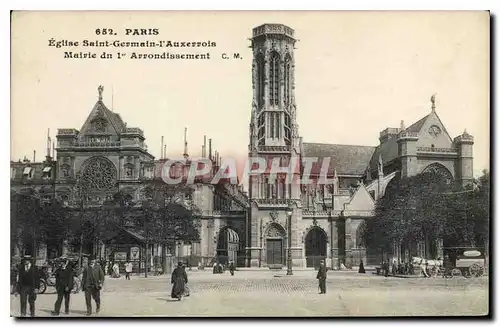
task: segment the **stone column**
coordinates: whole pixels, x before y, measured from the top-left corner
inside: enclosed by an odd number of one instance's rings
[[[351,257],[352,255],[352,249],[354,248],[352,230],[353,229],[352,222],[351,218],[346,218],[345,225],[345,265],[349,270],[352,266],[352,261]]]
[[[329,245],[330,250],[328,254],[328,255],[333,262],[333,267],[330,262],[330,264],[328,267],[336,269],[340,268],[339,267],[339,247],[338,228],[337,219],[333,218],[330,222],[330,227],[329,238],[330,236]]]

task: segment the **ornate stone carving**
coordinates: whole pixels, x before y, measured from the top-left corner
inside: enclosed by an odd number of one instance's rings
[[[441,128],[436,125],[432,125],[429,129],[428,131],[431,136],[435,138],[440,134],[441,134]]]
[[[61,176],[65,178],[69,177],[70,175],[70,166],[66,164],[63,164],[60,169],[61,169]]]
[[[109,190],[115,186],[116,180],[116,169],[112,163],[108,160],[104,158],[100,157],[95,157],[90,159],[83,172],[81,181],[85,188],[90,191],[105,191]]]
[[[273,222],[275,222],[277,220],[278,216],[279,215],[277,211],[271,211],[270,214],[270,216]]]
[[[213,228],[214,226],[214,219],[208,219],[207,224],[207,228]]]
[[[98,88],[99,101],[102,101],[102,95],[104,88],[102,85],[99,85]]]
[[[318,224],[316,217],[313,217],[313,222],[312,220],[313,226],[317,226]]]
[[[275,225],[271,225],[268,229],[266,235],[268,237],[270,237],[274,238],[281,237],[283,236],[280,230]]]

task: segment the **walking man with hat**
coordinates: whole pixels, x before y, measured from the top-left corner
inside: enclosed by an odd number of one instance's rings
[[[74,284],[74,273],[73,269],[69,265],[69,261],[64,258],[62,262],[60,262],[59,267],[56,272],[56,283],[57,299],[54,308],[53,315],[59,315],[63,298],[64,298],[64,302],[65,314],[69,314],[70,298],[71,292],[73,288]]]
[[[39,287],[40,283],[40,275],[36,266],[32,260],[30,256],[25,256],[22,261],[21,266],[19,270],[17,286],[17,291],[20,295],[20,309],[22,317],[26,316],[27,302],[29,303],[31,317],[35,317],[35,303],[37,296],[36,292]]]
[[[88,266],[84,268],[83,272],[82,285],[85,293],[85,297],[87,310],[87,314],[89,317],[92,313],[92,305],[91,301],[93,297],[96,304],[96,313],[99,313],[101,305],[100,298],[100,290],[102,289],[102,285],[104,281],[104,273],[100,266],[96,262],[95,258],[90,258]]]
[[[326,284],[327,270],[327,266],[326,268],[325,263],[323,260],[320,262],[320,266],[316,277],[318,279],[319,283],[320,294],[325,294],[326,292]]]

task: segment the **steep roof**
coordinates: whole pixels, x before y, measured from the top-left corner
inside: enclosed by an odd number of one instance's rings
[[[319,173],[322,165],[321,160],[328,157],[331,158],[329,171],[336,169],[337,174],[346,175],[361,175],[365,172],[376,147],[370,146],[344,145],[338,144],[307,143],[303,143],[303,157],[318,157],[318,163],[312,166],[312,174]]]
[[[420,132],[420,131],[425,123],[429,115],[427,115],[425,116],[413,124],[406,128],[406,131],[411,132]]]
[[[82,133],[90,123],[95,117],[100,115],[107,119],[110,123],[113,128],[118,136],[126,126],[119,114],[113,112],[106,107],[102,100],[98,100],[94,106],[91,112],[87,118],[81,129]]]
[[[376,147],[372,157],[369,164],[371,170],[376,171],[378,166],[379,156],[382,156],[383,165],[393,160],[398,157],[398,150],[397,137],[395,136],[390,138],[383,143]]]

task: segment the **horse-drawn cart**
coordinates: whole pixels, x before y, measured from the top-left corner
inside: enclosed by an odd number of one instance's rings
[[[448,254],[453,268],[459,270],[463,276],[468,277],[480,277],[484,274],[485,266],[485,256],[484,249],[480,248],[464,247],[455,247],[451,248],[445,248],[444,250],[445,258]]]

